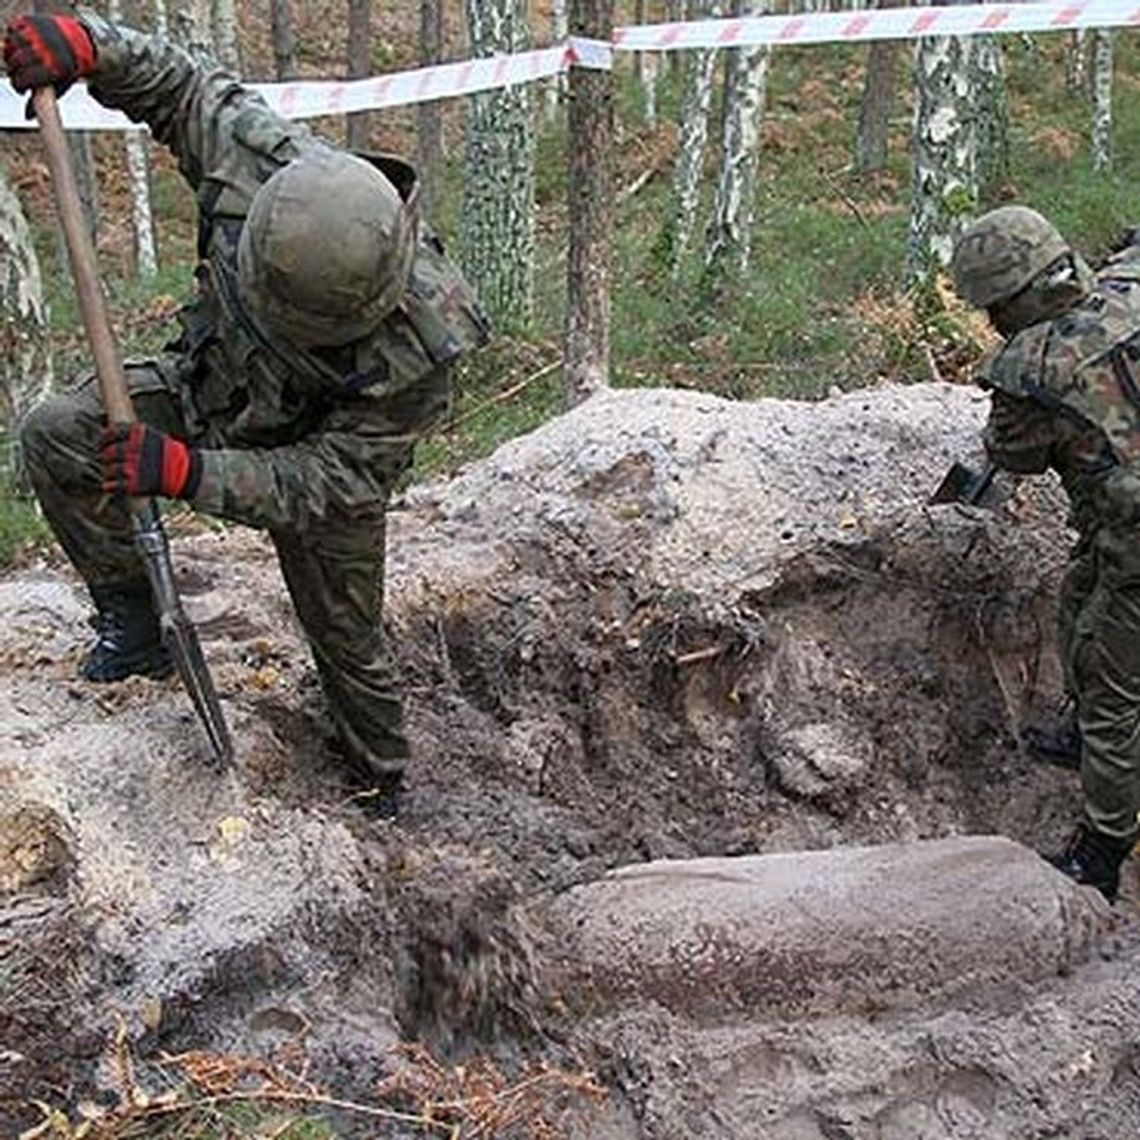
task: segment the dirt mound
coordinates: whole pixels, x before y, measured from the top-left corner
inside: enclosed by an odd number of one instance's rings
[[[1137,950],[1129,934],[1137,890],[1133,869],[1114,914],[1011,844],[1011,867],[972,876],[998,946],[967,932],[972,893],[960,859],[925,861],[923,839],[992,834],[1030,845],[1058,840],[1078,798],[1074,774],[1036,766],[1018,749],[1017,726],[1059,698],[1051,620],[1068,540],[1060,491],[1047,480],[1000,488],[990,509],[926,505],[949,462],[975,457],[986,402],[964,388],[924,384],[856,392],[818,403],[736,403],[676,390],[608,392],[447,481],[416,487],[392,510],[389,617],[406,680],[415,757],[409,805],[395,824],[371,822],[343,786],[315,678],[268,545],[258,535],[171,522],[183,599],[198,627],[237,743],[237,767],[220,778],[203,764],[205,744],[176,685],[137,681],[102,689],[73,680],[87,607],[67,568],[49,562],[0,579],[0,817],[45,822],[43,836],[0,845],[0,936],[24,914],[14,945],[30,953],[51,928],[69,932],[66,980],[39,1024],[67,1025],[75,1037],[35,1035],[2,998],[7,1051],[0,1058],[0,1107],[16,1117],[29,1096],[57,1095],[64,1069],[78,1096],[108,1081],[98,1059],[120,1016],[139,1060],[184,1048],[303,1053],[313,1079],[361,1096],[400,1066],[388,1046],[417,1038],[456,1058],[476,1050],[595,1064],[613,1092],[594,1136],[1035,1136],[1092,1118],[1105,1136],[1128,1135],[1140,1122]],[[927,1002],[862,1001],[828,1005],[827,972],[863,953],[797,957],[810,1008],[792,1008],[739,981],[748,998],[692,1013],[654,997],[654,955],[634,949],[627,968],[646,975],[582,1010],[561,987],[562,961],[606,960],[605,923],[564,923],[563,909],[626,864],[780,853],[787,882],[819,865],[793,853],[901,843],[895,876],[866,898],[916,920],[898,938],[869,941],[861,979],[905,973],[915,942],[938,933]],[[798,895],[777,892],[748,946],[765,945],[764,922],[792,938]],[[1017,930],[1041,934],[1037,956],[1016,954]],[[986,968],[985,993],[945,974]],[[1047,884],[1025,896],[1019,873]]]

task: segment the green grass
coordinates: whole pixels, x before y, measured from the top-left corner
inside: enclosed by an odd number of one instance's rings
[[[33,499],[26,490],[17,488],[10,476],[0,470],[0,567],[11,564],[29,545],[47,538],[48,530]]]

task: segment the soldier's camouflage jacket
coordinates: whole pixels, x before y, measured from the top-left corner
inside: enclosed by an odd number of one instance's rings
[[[1096,273],[1090,294],[1061,316],[1023,329],[986,360],[979,373],[979,383],[993,391],[993,404],[986,430],[986,450],[1000,467],[1023,473],[1039,473],[1053,467],[1058,473],[1071,501],[1074,525],[1084,534],[1100,524],[1129,529],[1140,523],[1140,246],[1130,245]]]
[[[236,289],[236,241],[253,195],[265,180],[308,148],[331,145],[272,111],[258,93],[242,86],[228,73],[200,65],[175,44],[114,25],[84,9],[79,15],[96,45],[96,66],[87,83],[93,98],[147,124],[155,138],[171,150],[196,197],[200,218],[196,300],[182,313],[183,334],[161,366],[170,371],[192,439],[202,448],[203,476],[193,505],[208,512],[259,527],[302,529],[335,513],[349,516],[383,498],[390,489],[393,444],[430,426],[415,399],[416,384],[442,372],[463,352],[487,340],[488,326],[470,290],[433,235],[422,229],[406,300],[371,337],[340,350],[305,352],[269,341],[251,321]],[[405,197],[410,193],[415,171],[396,158],[374,159]],[[436,398],[430,419],[444,410]]]

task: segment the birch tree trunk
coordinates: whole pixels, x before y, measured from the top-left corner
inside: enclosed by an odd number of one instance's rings
[[[1092,165],[1094,170],[1105,173],[1112,167],[1112,103],[1114,34],[1108,29],[1098,29],[1093,32],[1093,59],[1092,63],[1093,83]]]
[[[976,133],[972,125],[974,108],[973,41],[968,37],[928,37],[917,40],[915,52],[916,102],[913,141],[913,179],[909,232],[903,276],[905,286],[925,285],[937,269],[947,266],[956,236],[977,202],[976,165]]]
[[[211,0],[185,0],[175,10],[172,20],[172,30],[174,39],[196,58],[202,60],[213,60],[217,57],[212,36],[212,7]]]
[[[658,244],[659,251],[671,277],[677,279],[695,228],[700,196],[700,183],[709,128],[709,117],[713,91],[717,53],[715,49],[686,51],[687,63],[686,78],[677,156],[671,192],[664,225]],[[700,14],[701,18],[714,18],[722,14],[718,0],[711,0]]]
[[[567,83],[565,75],[558,75],[551,78],[546,84],[544,109],[547,122],[551,122],[556,119],[559,106],[565,95]],[[553,43],[561,43],[566,39],[568,32],[568,21],[566,0],[552,0],[551,9],[551,37]]]
[[[1066,86],[1070,91],[1084,93],[1088,88],[1088,55],[1089,37],[1086,29],[1079,29],[1070,33],[1065,57],[1066,63]]]
[[[370,71],[372,39],[371,32],[372,0],[348,0],[347,74],[349,79],[366,78]],[[346,115],[346,141],[350,150],[368,150],[371,136],[371,113],[366,110]]]
[[[434,218],[442,195],[442,184],[444,167],[441,104],[437,99],[418,104],[416,111],[417,164],[421,180],[421,212],[429,221]],[[441,0],[420,0],[419,61],[422,67],[441,62],[443,55],[443,12]]]
[[[271,0],[270,9],[275,78],[279,81],[286,81],[294,78],[297,74],[296,48],[291,9],[289,0]]]
[[[531,85],[526,83],[470,96],[465,155],[466,174],[462,210],[462,264],[492,318],[504,327],[520,327],[530,321],[534,286],[535,142],[531,119]],[[473,56],[480,57],[526,50],[531,42],[525,7],[519,0],[465,0],[469,37]]]
[[[18,198],[9,186],[5,171],[0,167],[0,329],[0,467],[19,476],[21,469],[14,429],[20,419],[51,387],[51,359],[48,347],[48,322],[40,270],[30,229]]]
[[[218,59],[221,65],[238,77],[242,75],[242,64],[238,33],[237,14],[235,0],[212,0],[211,26]]]
[[[610,382],[610,269],[613,223],[613,176],[614,84],[612,72],[588,70],[580,67],[571,69],[568,86],[568,211],[569,239],[567,285],[567,318],[564,354],[564,390],[568,404],[575,405]],[[609,41],[613,33],[613,0],[571,0],[570,25],[573,35]]]
[[[136,273],[143,279],[151,279],[157,275],[157,259],[149,172],[147,132],[143,129],[126,131],[124,141],[131,198]],[[122,0],[111,0],[108,4],[108,16],[114,22],[125,19]]]
[[[749,267],[757,188],[759,133],[765,98],[769,51],[765,45],[730,49],[726,62],[725,103],[721,161],[712,217],[706,235],[704,288],[712,296],[719,295],[730,280],[742,277]],[[766,5],[749,0],[733,0],[733,16],[760,15],[766,11]]]
[[[170,25],[167,7],[166,0],[155,0],[153,7],[154,11],[154,27],[156,34],[165,37],[170,36]]]
[[[633,65],[636,86],[642,97],[642,106],[645,122],[651,128],[657,125],[657,86],[660,68],[661,52],[639,52],[634,54]],[[635,23],[640,25],[651,22],[651,16],[648,10],[648,0],[635,0]]]
[[[1009,106],[1005,78],[1004,58],[1000,38],[995,36],[974,36],[973,57],[973,68],[976,79],[975,108],[973,118],[977,130],[976,149],[977,183],[982,193],[996,190],[1008,177],[1010,164],[1009,123]]]

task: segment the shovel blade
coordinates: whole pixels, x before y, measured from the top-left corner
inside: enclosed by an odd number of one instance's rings
[[[954,462],[930,498],[929,504],[961,503],[974,504],[979,503],[989,488],[995,472],[995,467],[991,463],[982,472],[977,472],[961,462]]]

